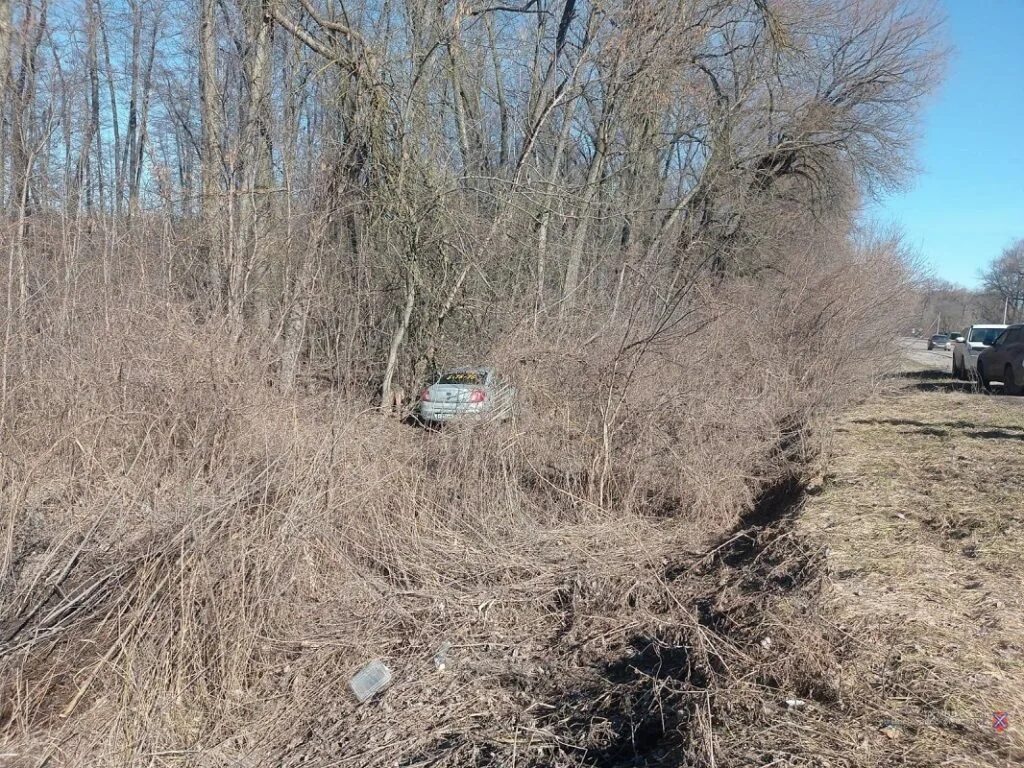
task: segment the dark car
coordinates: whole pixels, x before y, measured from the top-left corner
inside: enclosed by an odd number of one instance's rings
[[[935,334],[928,339],[927,346],[927,350],[940,349],[945,349],[950,341],[950,337],[946,334]]]
[[[1020,395],[1024,389],[1024,323],[1008,326],[993,342],[990,347],[981,352],[978,358],[977,367],[978,379],[985,388],[993,381],[1002,381],[1004,394]]]

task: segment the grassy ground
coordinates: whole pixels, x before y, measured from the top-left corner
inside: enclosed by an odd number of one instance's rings
[[[979,393],[940,372],[916,368],[903,375],[894,389],[852,412],[838,432],[828,474],[796,518],[793,534],[806,546],[824,553],[828,584],[822,612],[809,621],[827,624],[846,639],[836,651],[839,706],[816,718],[813,701],[806,707],[808,726],[835,731],[828,740],[848,744],[835,764],[997,766],[1024,765],[1024,470],[1024,399]],[[992,720],[994,711],[1008,712],[1010,729],[996,734]],[[841,717],[843,700],[850,704],[848,717]],[[786,599],[790,609],[798,596]]]
[[[342,414],[346,432],[312,403],[277,408],[255,388],[216,387],[234,418],[219,422],[189,385],[150,406],[118,408],[113,422],[129,438],[77,442],[66,490],[48,490],[28,477],[11,491],[30,533],[15,562],[26,581],[0,631],[0,766],[423,766],[569,768],[988,766],[1024,766],[1024,592],[1020,570],[1024,556],[1024,399],[977,393],[936,370],[913,369],[838,421],[775,435],[778,453],[800,457],[774,480],[761,482],[755,504],[736,502],[742,462],[717,449],[738,444],[731,432],[694,455],[719,458],[707,498],[743,516],[687,517],[685,511],[589,509],[575,498],[506,480],[538,457],[503,447],[509,432],[420,434],[367,414]],[[396,671],[393,687],[366,705],[357,707],[344,685],[361,663],[379,656]],[[807,484],[803,460],[830,434],[826,473]],[[132,433],[132,413],[178,414]],[[144,448],[155,457],[130,477],[94,467],[135,467]],[[442,673],[431,660],[444,640],[452,644]],[[994,711],[1008,712],[1009,731],[992,730]],[[684,434],[709,441],[715,433],[687,426]],[[496,503],[493,487],[506,487],[509,497]],[[121,528],[104,516],[119,509]]]
[[[769,492],[732,533],[710,549],[666,569],[665,583],[679,610],[664,618],[683,630],[675,643],[661,642],[655,663],[646,663],[643,653],[622,662],[629,674],[619,678],[605,669],[593,691],[641,720],[607,760],[590,747],[579,765],[799,766],[804,768],[876,768],[880,766],[946,766],[1006,768],[1024,765],[1024,592],[1021,575],[1024,556],[1024,399],[980,393],[939,371],[916,368],[888,382],[881,392],[843,418],[824,464],[829,470],[800,493],[801,482]],[[565,738],[592,745],[594,735],[570,726]],[[1010,729],[998,734],[993,727],[993,712],[1007,712]],[[602,717],[572,698],[568,708],[597,722]],[[622,706],[647,698],[642,712]],[[652,719],[652,711],[686,714]],[[576,764],[566,760],[540,761],[544,765]]]

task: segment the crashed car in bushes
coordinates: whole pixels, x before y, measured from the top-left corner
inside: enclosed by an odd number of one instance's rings
[[[422,390],[419,397],[418,414],[421,421],[430,424],[439,424],[453,421],[494,419],[505,421],[513,416],[515,409],[515,390],[492,367],[464,367],[446,370],[436,375],[434,382]]]

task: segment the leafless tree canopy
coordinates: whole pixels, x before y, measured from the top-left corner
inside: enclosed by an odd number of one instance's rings
[[[1020,322],[1024,317],[1024,239],[1020,239],[1006,247],[1003,251],[984,271],[982,275],[983,288],[992,295],[1005,313],[1006,319],[1010,323]]]
[[[10,214],[8,334],[32,329],[34,298],[59,293],[65,329],[73,325],[77,302],[97,269],[105,302],[127,284],[193,303],[204,320],[226,323],[235,338],[259,338],[268,364],[286,387],[303,374],[383,396],[396,385],[412,386],[432,366],[465,353],[468,338],[483,352],[501,337],[527,326],[549,333],[626,318],[624,345],[678,328],[696,281],[772,270],[777,244],[825,226],[838,236],[861,194],[899,183],[906,173],[915,106],[937,75],[932,7],[894,0],[701,0],[695,3],[539,1],[525,3],[296,0],[34,0],[1,3],[4,77],[4,203]]]

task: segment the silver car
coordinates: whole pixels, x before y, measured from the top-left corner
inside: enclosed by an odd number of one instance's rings
[[[438,375],[435,382],[421,392],[419,400],[419,417],[426,423],[437,424],[457,419],[490,418],[506,420],[513,415],[515,403],[515,390],[500,378],[492,367],[465,367],[448,370]]]

